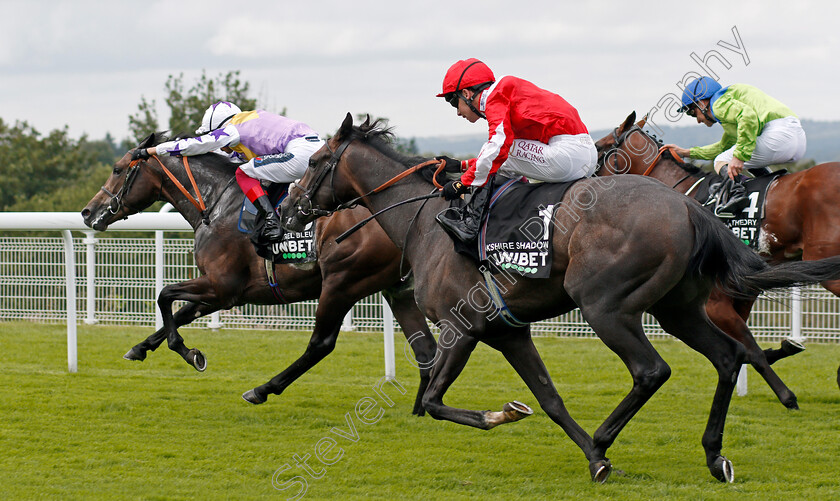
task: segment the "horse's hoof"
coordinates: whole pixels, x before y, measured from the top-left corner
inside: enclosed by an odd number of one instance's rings
[[[798,402],[796,397],[795,396],[790,399],[786,400],[782,402],[785,407],[790,410],[799,410]]]
[[[722,456],[718,456],[710,468],[711,474],[718,480],[725,483],[734,483],[734,469],[731,461]]]
[[[798,342],[792,339],[787,338],[781,341],[781,351],[787,356],[791,356],[801,352],[805,350],[805,346]]]
[[[143,350],[139,350],[135,347],[132,347],[127,353],[123,355],[124,359],[132,361],[141,361],[145,360],[146,356],[146,352]]]
[[[591,462],[589,466],[593,482],[600,483],[605,483],[612,471],[612,467],[610,461],[606,459]]]
[[[513,401],[505,404],[501,412],[493,411],[483,411],[485,429],[491,429],[501,424],[518,421],[527,417],[533,414],[533,410],[527,405],[517,401]]]
[[[264,399],[260,399],[256,393],[254,389],[251,389],[242,394],[242,398],[246,401],[252,404],[261,404],[267,401]]]
[[[200,372],[204,372],[207,366],[207,362],[206,358],[203,353],[196,349],[191,349],[188,353],[188,358],[190,363],[196,370]]]
[[[520,420],[532,415],[533,415],[533,410],[526,404],[516,401],[506,403],[503,407],[503,412],[507,418],[509,423]]]

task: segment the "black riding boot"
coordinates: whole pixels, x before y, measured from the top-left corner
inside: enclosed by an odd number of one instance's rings
[[[721,185],[721,195],[715,208],[715,215],[728,214],[737,215],[749,204],[749,200],[746,195],[746,191],[744,186],[738,178],[733,181],[728,178],[728,165],[721,168],[720,174],[727,180]]]
[[[471,244],[477,239],[489,200],[490,189],[482,188],[471,195],[469,201],[461,208],[450,207],[440,212],[436,217],[436,219],[446,232],[455,238],[467,244]]]
[[[279,219],[267,195],[263,195],[258,197],[254,204],[258,211],[260,217],[263,218],[264,222],[260,236],[262,241],[269,243],[273,243],[280,242],[284,234],[284,230],[280,224]]]

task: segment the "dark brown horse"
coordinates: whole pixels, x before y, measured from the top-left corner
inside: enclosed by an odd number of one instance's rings
[[[760,226],[759,253],[772,265],[799,260],[816,260],[840,254],[840,207],[837,203],[837,195],[840,191],[840,162],[820,164],[800,172],[780,177],[770,185],[766,196],[764,217]],[[703,178],[707,178],[708,174],[665,151],[660,155],[658,141],[644,132],[645,119],[634,124],[636,116],[633,112],[609,135],[595,142],[599,152],[599,175],[611,175],[619,173],[646,175],[659,180],[681,193],[687,193],[693,197]],[[707,311],[711,319],[722,329],[747,347],[747,360],[764,378],[783,404],[796,409],[796,398],[768,365],[787,355],[797,353],[790,341],[784,342],[781,350],[760,350],[746,324],[756,298],[732,298],[715,288],[707,305]],[[824,288],[840,297],[840,280],[822,281]],[[840,387],[840,367],[837,380]]]
[[[203,370],[206,362],[200,351],[186,347],[176,328],[216,311],[244,304],[276,304],[318,299],[314,331],[304,354],[289,367],[266,383],[246,392],[242,397],[254,404],[263,403],[269,394],[278,394],[333,350],[344,316],[357,301],[382,290],[410,343],[421,371],[420,386],[413,411],[422,416],[421,396],[428,382],[428,365],[435,353],[435,342],[409,288],[400,281],[400,274],[407,274],[407,264],[400,270],[401,254],[377,224],[369,224],[341,245],[335,245],[335,237],[370,213],[362,207],[318,222],[316,229],[318,262],[310,265],[277,265],[274,270],[279,291],[271,292],[263,259],[257,256],[247,235],[237,230],[239,210],[245,197],[233,179],[236,166],[220,155],[212,154],[189,158],[198,190],[206,204],[208,223],[204,223],[201,212],[164,172],[164,166],[185,186],[191,186],[181,157],[165,157],[132,163],[128,152],[115,166],[107,182],[82,212],[86,225],[102,232],[113,222],[140,211],[158,200],[168,201],[188,220],[195,231],[194,258],[201,277],[165,286],[157,299],[164,326],[132,349],[124,357],[130,360],[144,360],[148,350],[154,351],[166,338],[170,348],[199,370]],[[187,301],[173,316],[172,305],[177,299]],[[139,146],[146,149],[156,143],[153,135]]]
[[[501,274],[494,275],[507,307],[520,321],[531,322],[553,317],[578,307],[601,340],[622,359],[632,376],[633,388],[591,437],[570,417],[525,327],[511,327],[497,315],[475,262],[453,251],[452,242],[435,221],[435,215],[449,205],[441,199],[402,205],[378,216],[379,223],[392,240],[406,253],[415,275],[415,297],[423,312],[441,328],[436,359],[423,403],[430,416],[484,429],[526,417],[531,411],[526,405],[511,401],[499,412],[458,409],[443,404],[444,394],[463,369],[479,340],[500,351],[523,379],[547,414],[571,437],[588,459],[591,478],[599,482],[607,479],[612,467],[605,455],[621,430],[668,378],[671,371],[642,331],[642,313],[651,312],[666,330],[709,359],[719,375],[703,443],[709,472],[720,481],[733,481],[732,463],[721,455],[725,419],[745,348],[717,328],[707,317],[704,306],[716,280],[736,291],[754,291],[840,276],[840,258],[816,263],[789,263],[773,269],[737,241],[732,233],[703,209],[657,181],[635,176],[579,180],[554,207],[551,276],[544,280]],[[376,189],[414,163],[395,152],[384,139],[388,132],[374,126],[354,127],[349,113],[334,137],[311,158],[309,170],[282,205],[284,224],[294,231],[332,210],[361,202],[374,213],[403,201],[429,193],[434,188],[419,176],[411,175],[383,190]],[[651,214],[657,214],[657,225],[647,223]]]

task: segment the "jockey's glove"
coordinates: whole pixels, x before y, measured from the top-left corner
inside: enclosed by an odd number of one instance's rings
[[[449,201],[454,200],[458,198],[463,194],[468,192],[469,188],[463,184],[460,180],[454,180],[444,185],[442,191],[442,195],[444,199]]]
[[[134,161],[141,160],[145,160],[151,158],[146,148],[136,148],[132,153],[131,160]]]
[[[460,160],[454,159],[447,156],[438,156],[434,158],[437,160],[443,160],[446,164],[444,170],[445,172],[456,173],[463,171],[461,170],[462,163]]]

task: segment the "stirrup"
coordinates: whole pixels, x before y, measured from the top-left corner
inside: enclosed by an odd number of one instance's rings
[[[718,212],[723,213],[730,213],[734,216],[742,211],[749,203],[749,198],[742,194],[743,195],[737,195],[733,198],[731,198],[725,203],[718,207],[716,207],[716,215]]]
[[[476,240],[478,236],[479,230],[478,219],[464,209],[446,208],[435,216],[436,220],[447,233],[454,238],[466,244],[470,244]]]

